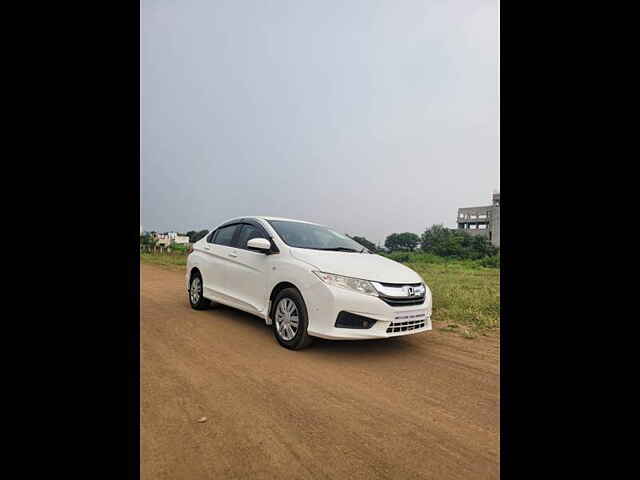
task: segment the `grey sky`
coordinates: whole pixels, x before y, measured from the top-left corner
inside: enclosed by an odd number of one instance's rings
[[[435,222],[454,227],[457,207],[489,204],[492,191],[499,188],[499,34],[497,1],[370,0],[214,1],[145,1],[141,2],[140,65],[141,219],[144,230],[199,230],[239,215],[268,215],[290,217],[327,224],[344,233],[362,235],[381,244],[389,233],[407,231],[419,233]]]

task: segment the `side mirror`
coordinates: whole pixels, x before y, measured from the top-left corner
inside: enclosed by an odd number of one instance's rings
[[[271,249],[271,245],[270,241],[264,238],[252,238],[247,242],[247,246],[249,249],[253,249],[262,251],[262,253],[268,253]]]

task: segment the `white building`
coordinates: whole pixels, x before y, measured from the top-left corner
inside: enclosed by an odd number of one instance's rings
[[[158,245],[163,246],[169,246],[172,244],[189,244],[189,237],[180,235],[175,232],[164,233],[156,234],[156,238],[158,239]]]
[[[189,244],[189,237],[187,236],[176,235],[173,239],[173,242],[176,244]]]

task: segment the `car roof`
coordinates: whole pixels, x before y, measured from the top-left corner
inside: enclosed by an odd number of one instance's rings
[[[316,223],[300,220],[281,217],[265,216],[244,216],[240,217],[236,217],[228,220],[224,222],[219,226],[223,226],[230,223],[239,222],[243,220],[255,219],[259,219],[267,221],[271,220],[278,221],[285,221],[303,223],[315,225],[321,225]]]
[[[317,223],[295,219],[281,217],[261,216],[259,216],[255,217],[256,218],[262,219],[267,221],[271,220],[278,221],[285,221],[303,223],[318,225]]]

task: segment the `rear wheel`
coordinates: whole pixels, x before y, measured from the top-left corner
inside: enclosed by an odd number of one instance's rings
[[[193,309],[200,310],[204,310],[209,307],[211,302],[207,299],[203,297],[203,285],[201,277],[198,273],[194,273],[191,278],[190,283],[189,294],[189,298],[190,304]]]
[[[312,338],[307,333],[308,323],[306,306],[300,293],[295,288],[288,288],[281,291],[276,297],[274,302],[273,319],[273,327],[274,335],[279,343],[284,347],[289,349],[296,350],[304,348],[308,346],[312,343]]]

